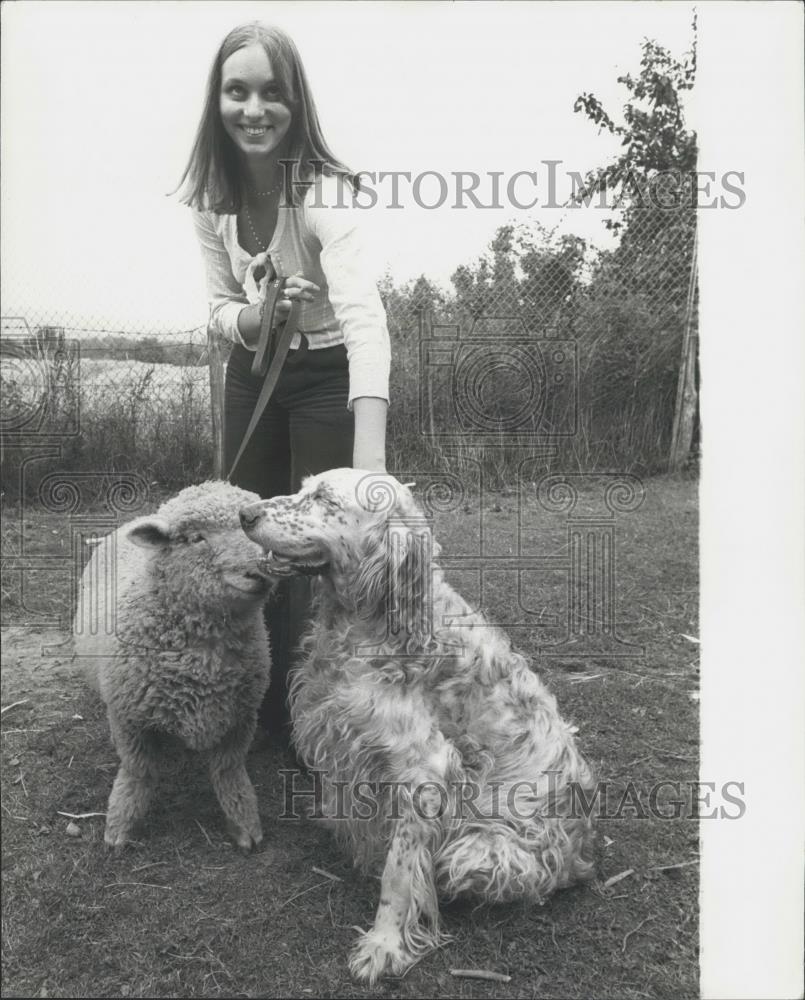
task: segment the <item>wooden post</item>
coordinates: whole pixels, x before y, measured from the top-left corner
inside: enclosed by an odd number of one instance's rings
[[[432,307],[426,306],[421,308],[419,315],[419,328],[420,346],[426,338],[431,339],[433,335],[433,318]],[[434,419],[433,388],[432,379],[427,379],[428,393],[428,422],[431,446],[435,440]],[[421,356],[421,346],[420,348],[420,358]]]
[[[217,333],[207,326],[207,344],[209,364],[210,392],[210,402],[213,448],[213,476],[217,479],[224,479],[224,371],[222,354]]]
[[[697,400],[697,392],[695,382],[695,374],[698,339],[693,326],[693,319],[696,300],[697,274],[697,233],[694,237],[692,261],[679,373],[669,463],[669,471],[674,472],[680,471],[689,455],[692,443]]]

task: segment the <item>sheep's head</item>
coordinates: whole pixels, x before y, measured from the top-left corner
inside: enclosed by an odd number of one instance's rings
[[[126,536],[131,543],[151,551],[153,572],[180,600],[212,609],[261,603],[267,595],[271,582],[264,569],[264,554],[261,547],[247,537],[240,526],[239,511],[244,504],[258,500],[257,495],[223,482],[210,482],[187,488],[161,506],[155,515],[138,518],[127,527]]]

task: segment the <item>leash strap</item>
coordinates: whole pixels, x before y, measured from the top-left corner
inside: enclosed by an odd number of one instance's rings
[[[261,318],[261,324],[256,352],[252,363],[251,374],[255,376],[265,376],[274,350],[277,333],[274,321],[277,305],[282,293],[284,285],[284,279],[274,279],[268,283]]]
[[[280,332],[273,323],[277,305],[285,285],[285,279],[278,279],[269,284],[266,294],[257,349],[252,365],[252,374],[258,376],[265,375],[265,379],[256,403],[253,413],[237,454],[227,475],[227,479],[231,480],[233,474],[272,394],[289,351],[290,345],[297,328],[301,303],[297,300],[292,301],[291,310]],[[304,335],[298,354],[303,354],[308,342]]]

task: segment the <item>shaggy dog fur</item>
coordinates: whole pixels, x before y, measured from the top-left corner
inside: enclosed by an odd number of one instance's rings
[[[553,891],[592,876],[591,825],[585,810],[574,806],[574,789],[590,792],[593,778],[553,697],[503,633],[485,622],[445,581],[436,561],[438,549],[409,491],[391,477],[343,469],[308,478],[297,495],[249,504],[240,514],[245,531],[267,551],[266,570],[273,574],[313,573],[321,576],[314,621],[290,689],[296,749],[307,766],[322,773],[322,812],[356,862],[366,871],[383,873],[374,928],[362,935],[350,958],[351,973],[373,984],[384,973],[398,975],[440,941],[438,899],[468,895],[491,902],[525,899],[541,904]]]
[[[130,839],[133,825],[148,809],[158,775],[161,738],[171,736],[193,750],[209,752],[209,776],[237,844],[245,850],[262,840],[255,793],[245,769],[245,758],[255,730],[257,711],[269,683],[270,656],[262,611],[269,584],[261,569],[263,551],[241,532],[238,509],[258,496],[220,481],[189,487],[161,506],[155,515],[136,519],[101,540],[85,568],[74,626],[74,649],[107,706],[112,737],[121,761],[108,804],[105,841],[116,849]]]

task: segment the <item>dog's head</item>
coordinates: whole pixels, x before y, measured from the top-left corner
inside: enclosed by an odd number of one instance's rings
[[[241,523],[247,535],[266,550],[265,571],[272,576],[323,575],[332,582],[335,594],[346,606],[367,616],[375,613],[381,605],[391,608],[410,601],[423,587],[424,569],[435,552],[429,526],[408,488],[390,475],[350,469],[337,469],[306,478],[298,494],[252,503],[240,509]]]

